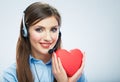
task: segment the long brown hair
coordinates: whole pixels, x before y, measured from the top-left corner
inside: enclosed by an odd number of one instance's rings
[[[34,82],[34,81],[30,67],[29,62],[29,56],[31,53],[31,45],[29,39],[29,32],[28,35],[27,37],[24,37],[22,34],[23,25],[23,21],[21,21],[20,29],[20,33],[17,44],[16,51],[16,56],[17,68],[16,72],[17,71],[18,82]],[[29,30],[29,27],[48,17],[54,16],[58,22],[58,25],[61,26],[61,17],[57,10],[53,7],[48,4],[39,2],[36,2],[27,7],[25,11],[24,12],[25,17],[24,18],[25,23],[27,27],[26,26],[27,30]],[[57,49],[61,47],[61,37],[60,40],[59,45]]]

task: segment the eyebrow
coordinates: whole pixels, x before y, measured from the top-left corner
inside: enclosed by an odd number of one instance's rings
[[[46,27],[40,25],[36,25],[35,27],[46,28]],[[51,26],[50,28],[55,28],[53,27],[58,28],[60,27],[57,25],[53,25],[55,26]]]
[[[59,28],[59,26],[57,25],[50,27],[52,28],[56,27],[54,28]]]

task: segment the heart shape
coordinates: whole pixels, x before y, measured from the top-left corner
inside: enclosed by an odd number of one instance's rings
[[[78,49],[73,49],[69,51],[68,51],[64,49],[58,49],[56,52],[57,57],[59,57],[63,66],[63,67],[65,70],[68,76],[70,77],[75,74],[76,71],[81,67],[83,55],[81,51]]]

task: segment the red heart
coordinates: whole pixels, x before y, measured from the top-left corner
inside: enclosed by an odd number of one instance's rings
[[[68,76],[71,77],[73,75],[74,75],[75,72],[81,67],[83,54],[82,53],[79,49],[75,49],[68,51],[64,49],[58,49],[56,52],[57,57],[59,57],[64,68]]]

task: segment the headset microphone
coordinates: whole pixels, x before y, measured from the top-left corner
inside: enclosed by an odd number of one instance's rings
[[[47,52],[50,54],[51,54],[57,49],[59,41],[60,41],[61,36],[61,32],[59,32],[59,36],[57,41],[54,47]]]

